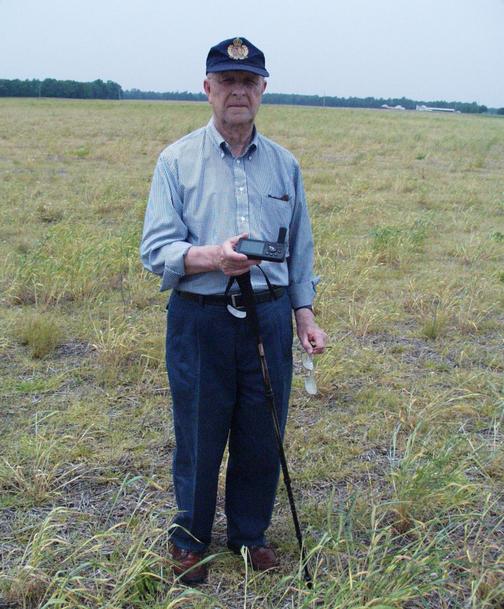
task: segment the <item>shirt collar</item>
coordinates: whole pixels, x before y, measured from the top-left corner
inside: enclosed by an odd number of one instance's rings
[[[216,146],[222,151],[228,154],[229,150],[227,143],[215,126],[214,120],[212,116],[206,127],[211,139]],[[258,137],[258,133],[256,128],[254,124],[253,130],[251,142],[250,142],[248,147],[242,156],[248,155],[249,156],[257,149]]]

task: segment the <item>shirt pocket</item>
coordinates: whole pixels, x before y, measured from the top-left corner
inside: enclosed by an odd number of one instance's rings
[[[287,232],[285,241],[287,245],[286,251],[288,256],[289,248],[289,229],[292,217],[292,207],[291,200],[287,201],[277,199],[263,195],[261,198],[261,212],[260,217],[261,239],[273,242],[278,241],[278,235],[280,227],[285,227]]]

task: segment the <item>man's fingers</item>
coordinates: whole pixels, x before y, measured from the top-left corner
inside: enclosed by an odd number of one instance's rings
[[[224,243],[229,243],[232,248],[234,248],[240,239],[249,237],[248,236],[248,233],[241,233],[241,234],[234,236],[229,239]]]
[[[249,260],[245,254],[237,253],[234,248],[238,242],[241,238],[245,238],[249,235],[246,233],[242,233],[239,235],[237,235],[230,238],[223,243],[222,246],[223,255],[228,258],[236,260]]]
[[[302,344],[304,349],[307,353],[311,355],[314,351],[314,350],[309,341],[304,341]]]
[[[247,233],[242,233],[228,239],[221,244],[219,267],[224,274],[228,276],[235,276],[246,272],[255,262],[250,262],[246,255],[238,253],[234,250],[234,247],[241,238],[247,237]]]
[[[300,341],[303,347],[307,353],[312,354],[320,354],[324,352],[326,343],[327,335],[322,330],[318,329],[313,329],[308,331],[302,336],[300,336]]]
[[[248,268],[233,271],[228,273],[228,275],[233,276],[238,276],[244,274],[249,271],[250,267],[246,267]]]
[[[313,348],[308,334],[299,335],[298,333],[298,336],[300,340],[302,346],[307,353],[312,354],[313,352]]]
[[[248,258],[244,254],[236,252],[232,244],[229,240],[222,245],[223,254],[228,257],[235,259],[244,259]]]
[[[238,261],[241,263],[239,264],[228,265],[222,268],[225,275],[232,276],[237,276],[245,273],[250,270],[250,268],[256,264],[256,261],[251,261],[247,259],[244,261]]]

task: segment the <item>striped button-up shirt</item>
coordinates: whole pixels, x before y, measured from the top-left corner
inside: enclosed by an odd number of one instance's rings
[[[200,294],[224,294],[228,278],[220,271],[186,275],[184,271],[184,256],[191,245],[216,245],[237,234],[247,232],[251,239],[277,241],[279,227],[287,228],[287,257],[284,263],[261,262],[261,266],[273,285],[287,287],[293,309],[312,304],[316,283],[312,275],[313,244],[302,179],[298,163],[290,152],[255,131],[251,142],[243,155],[235,158],[211,119],[207,126],[191,133],[166,148],[160,155],[155,169],[147,207],[140,250],[142,261],[146,269],[161,276],[161,291],[172,288]],[[251,274],[254,289],[266,289],[265,279],[259,269],[252,267]]]

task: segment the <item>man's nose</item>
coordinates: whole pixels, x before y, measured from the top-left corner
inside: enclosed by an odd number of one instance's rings
[[[233,86],[232,93],[234,95],[243,95],[245,92],[245,84],[242,82],[238,81],[236,82],[235,82]]]

